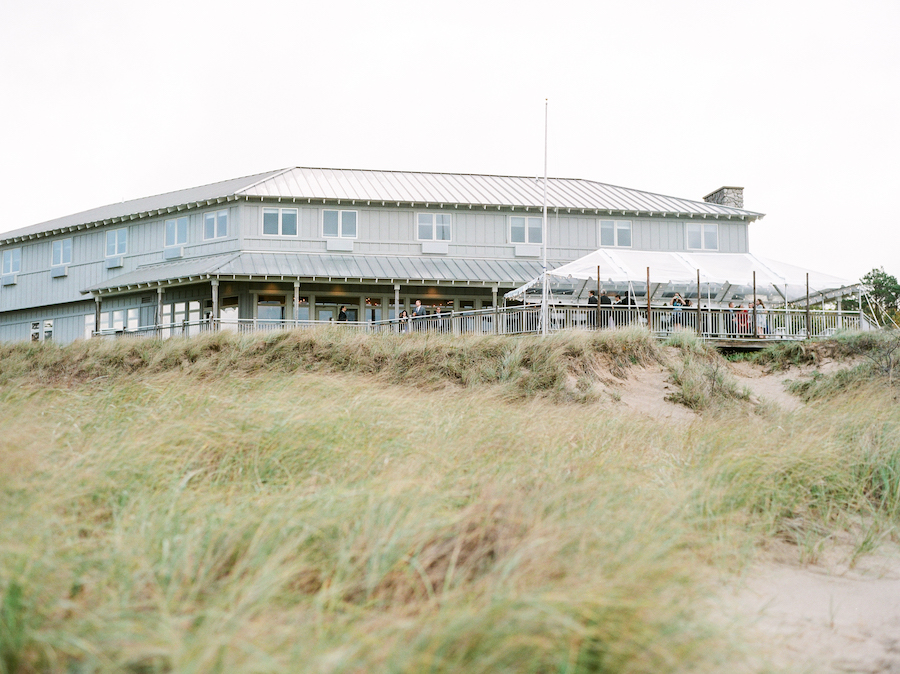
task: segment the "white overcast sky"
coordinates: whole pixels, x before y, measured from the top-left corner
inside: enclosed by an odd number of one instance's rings
[[[697,200],[722,185],[745,186],[745,208],[767,214],[751,226],[750,252],[852,279],[877,266],[900,276],[900,4],[897,0],[815,1],[768,0],[476,1],[190,1],[1,0],[0,5],[0,188],[4,196],[0,232],[102,205],[289,166],[533,175],[543,175],[544,99],[549,99],[549,175],[587,179]]]

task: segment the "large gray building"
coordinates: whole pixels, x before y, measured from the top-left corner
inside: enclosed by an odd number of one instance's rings
[[[499,297],[541,273],[543,178],[458,174],[290,168],[106,206],[1,234],[0,341],[55,339],[66,343],[100,330],[126,330],[155,325],[174,325],[214,317],[229,325],[239,321],[328,320],[345,304],[351,321],[387,320],[419,298],[428,309],[459,310],[495,307]],[[671,197],[584,180],[551,178],[547,183],[549,267],[557,266],[602,247],[650,251],[748,252],[748,225],[763,215],[743,209],[741,188],[724,187],[699,201]]]

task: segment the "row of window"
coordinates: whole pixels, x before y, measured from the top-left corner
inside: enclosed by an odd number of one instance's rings
[[[298,232],[298,208],[265,208],[263,212],[263,234],[274,236],[296,236]],[[452,241],[451,213],[417,213],[417,239],[424,241]],[[357,238],[357,211],[345,210],[323,210],[322,233],[325,238]],[[541,217],[509,216],[508,239],[510,243],[527,244],[542,244],[543,221]],[[628,248],[632,246],[632,221],[600,220],[600,247],[623,247]],[[714,224],[688,223],[686,227],[686,246],[688,250],[718,250],[718,226]]]
[[[263,212],[263,234],[274,236],[296,236],[298,232],[298,209],[284,208],[265,208]],[[357,238],[357,211],[345,210],[323,210],[323,236],[331,238]],[[417,236],[420,241],[451,241],[451,214],[419,213],[417,217]],[[542,217],[509,216],[509,242],[523,244],[542,244]],[[718,225],[705,223],[687,223],[686,228],[686,249],[691,250],[718,250]],[[631,221],[600,220],[600,247],[632,247],[632,225]],[[228,211],[223,211],[204,214],[204,240],[210,240],[228,236]],[[187,241],[187,216],[165,220],[165,247],[184,245]],[[127,254],[128,230],[123,228],[106,232],[106,257],[113,257]],[[57,267],[72,264],[72,238],[52,241],[52,266]],[[3,251],[2,275],[19,274],[21,267],[21,248]]]

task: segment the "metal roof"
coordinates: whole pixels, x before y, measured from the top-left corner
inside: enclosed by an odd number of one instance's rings
[[[116,203],[81,212],[0,234],[0,244],[14,240],[49,234],[59,231],[80,229],[159,215],[164,213],[223,202],[236,199],[241,190],[261,180],[281,172],[279,170],[229,180],[198,187]]]
[[[298,167],[268,172],[174,192],[109,205],[0,234],[0,243],[65,231],[126,221],[238,199],[287,199],[300,201],[351,202],[444,207],[516,208],[541,209],[543,202],[543,179],[538,177],[311,168]],[[761,213],[705,202],[673,197],[581,179],[548,178],[547,205],[552,209],[592,212],[604,214],[735,217],[750,220],[761,218]]]
[[[163,285],[196,282],[212,278],[248,280],[342,280],[442,284],[474,284],[512,286],[519,285],[541,273],[541,263],[536,260],[507,260],[437,257],[367,256],[265,252],[247,252],[192,260],[147,265],[85,289],[81,293],[105,294]]]

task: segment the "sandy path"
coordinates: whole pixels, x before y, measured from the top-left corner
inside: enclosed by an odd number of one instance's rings
[[[876,554],[863,558],[856,569],[849,569],[846,562],[836,565],[802,566],[781,561],[767,561],[754,566],[723,593],[725,612],[761,660],[789,671],[883,673],[900,674],[900,555],[894,545]]]

